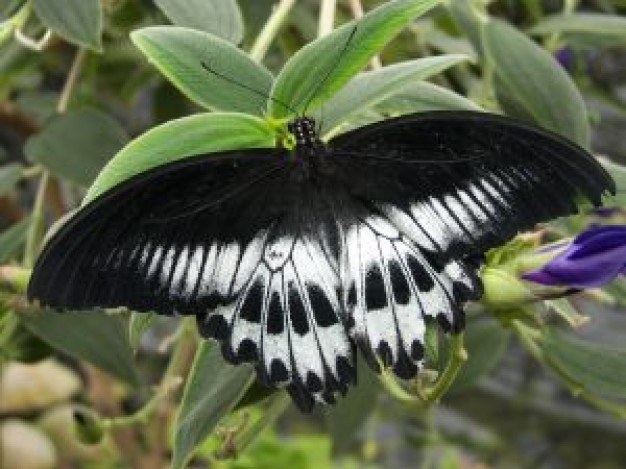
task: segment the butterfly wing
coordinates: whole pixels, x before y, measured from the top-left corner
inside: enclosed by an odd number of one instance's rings
[[[125,306],[138,311],[153,311],[163,314],[196,314],[201,334],[221,340],[225,357],[233,363],[253,362],[260,379],[271,386],[286,386],[302,409],[311,409],[315,400],[332,401],[337,391],[343,392],[354,378],[352,349],[340,313],[336,237],[337,226],[327,207],[318,201],[314,191],[294,172],[287,153],[279,150],[251,150],[205,155],[166,165],[133,178],[85,206],[51,238],[37,261],[28,289],[28,297],[50,306],[67,309]]]
[[[613,181],[595,160],[582,149],[559,137],[511,119],[475,112],[432,112],[383,121],[342,135],[330,141],[329,149],[336,177],[344,181],[354,205],[360,207],[360,215],[342,218],[350,221],[345,224],[341,274],[344,306],[350,325],[350,332],[373,366],[377,367],[376,357],[402,377],[414,376],[419,366],[423,351],[424,321],[430,317],[438,319],[444,328],[459,331],[463,326],[462,302],[480,297],[481,286],[475,271],[476,262],[488,249],[503,244],[521,230],[529,229],[538,222],[578,212],[577,202],[585,199],[598,206],[603,194],[615,190]]]

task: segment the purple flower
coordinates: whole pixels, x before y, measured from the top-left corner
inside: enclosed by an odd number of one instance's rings
[[[610,282],[621,274],[626,276],[626,225],[619,226],[606,226],[590,228],[576,237],[573,242],[539,269],[522,274],[522,278],[540,284],[552,286],[566,286],[574,288],[597,288]]]

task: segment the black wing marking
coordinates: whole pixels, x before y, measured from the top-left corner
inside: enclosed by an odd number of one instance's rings
[[[393,119],[361,128],[338,137],[329,143],[328,158],[336,176],[346,187],[352,202],[351,218],[344,216],[344,236],[341,275],[344,307],[350,322],[350,332],[375,370],[379,361],[392,368],[399,377],[413,377],[422,362],[424,321],[434,316],[446,330],[460,331],[464,326],[463,303],[480,297],[482,288],[474,267],[476,262],[488,249],[502,244],[522,230],[530,228],[538,222],[578,212],[577,200],[586,199],[596,206],[600,204],[602,195],[615,190],[613,181],[595,160],[583,150],[559,137],[513,120],[481,113],[465,112],[433,112]]]
[[[339,281],[333,236],[338,226],[304,180],[295,173],[286,152],[270,150],[252,150],[199,156],[161,167],[127,181],[81,209],[47,244],[35,267],[27,295],[49,306],[70,309],[125,306],[138,311],[155,311],[161,314],[196,314],[201,334],[221,340],[225,357],[235,363],[254,362],[260,380],[271,386],[286,386],[301,409],[310,409],[315,401],[333,402],[338,392],[344,393],[355,377],[352,346],[345,329],[338,295]]]

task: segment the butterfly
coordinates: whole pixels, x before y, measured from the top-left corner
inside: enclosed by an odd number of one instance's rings
[[[615,191],[614,181],[586,151],[555,134],[503,116],[467,111],[437,111],[402,116],[367,125],[322,143],[313,119],[299,116],[286,126],[296,144],[292,149],[260,148],[197,155],[152,169],[125,181],[81,208],[48,242],[39,257],[28,287],[28,297],[51,307],[67,309],[120,306],[167,315],[195,315],[201,336],[220,341],[224,357],[232,364],[253,363],[259,381],[270,387],[285,387],[301,410],[310,411],[317,402],[332,403],[356,381],[355,366],[357,348],[374,371],[387,366],[401,379],[414,378],[423,363],[425,323],[435,320],[445,331],[458,332],[464,328],[463,304],[481,298],[481,283],[477,269],[483,254],[539,222],[579,212],[577,202],[584,199],[599,207],[603,195]]]

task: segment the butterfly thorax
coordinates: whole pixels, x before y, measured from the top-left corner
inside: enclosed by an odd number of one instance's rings
[[[308,117],[300,117],[288,123],[287,126],[288,131],[292,134],[295,140],[296,147],[316,147],[322,144],[319,138],[315,120]]]

